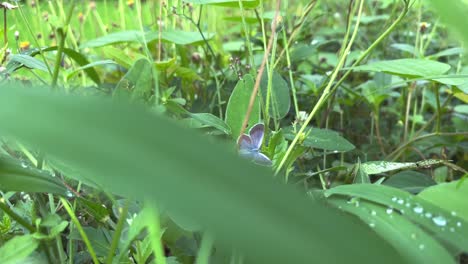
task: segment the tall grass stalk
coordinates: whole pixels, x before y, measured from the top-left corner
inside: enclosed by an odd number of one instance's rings
[[[83,228],[75,214],[73,210],[70,206],[67,200],[63,198],[59,198],[62,203],[65,209],[69,215],[72,221],[78,230],[85,244],[92,259],[95,264],[99,264],[100,263],[98,260],[97,256],[93,247],[90,241]]]
[[[353,33],[349,42],[346,48],[332,74],[328,83],[321,96],[317,102],[313,109],[308,116],[306,120],[299,130],[295,137],[291,143],[282,159],[275,171],[275,175],[279,172],[285,163],[287,159],[293,150],[299,139],[304,132],[310,122],[315,115],[321,107],[326,101],[331,91],[331,88],[339,72],[343,66],[352,45],[357,34],[361,18],[363,5],[364,0],[360,0],[358,4],[359,6],[358,12],[357,14],[355,27]]]

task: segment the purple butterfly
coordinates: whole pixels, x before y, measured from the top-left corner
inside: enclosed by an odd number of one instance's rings
[[[239,148],[239,153],[241,156],[249,159],[260,165],[271,166],[272,164],[271,160],[265,155],[259,152],[261,147],[264,135],[264,124],[258,123],[251,128],[248,135],[244,134],[239,137],[237,141]]]

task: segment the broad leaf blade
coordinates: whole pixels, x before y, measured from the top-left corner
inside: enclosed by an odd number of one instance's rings
[[[249,74],[245,74],[243,79],[238,81],[231,95],[227,105],[226,111],[226,115],[225,119],[228,126],[231,127],[232,137],[236,139],[239,137],[242,123],[246,114],[250,99],[251,94],[254,87],[254,82],[253,77]],[[258,95],[255,100],[248,124],[251,126],[259,122],[260,120],[260,105]]]
[[[37,169],[29,167],[22,163],[6,155],[0,155],[0,189],[4,191],[13,191],[36,192],[42,192],[58,194],[64,196],[68,195],[69,193],[67,189],[61,181],[49,174]]]
[[[201,225],[206,230],[213,233],[222,246],[236,248],[254,263],[302,263],[321,262],[326,255],[328,262],[340,263],[349,262],[374,263],[403,263],[401,257],[386,243],[362,225],[328,207],[301,194],[292,186],[285,185],[273,179],[271,171],[244,160],[228,150],[226,145],[216,144],[192,130],[185,129],[164,118],[150,113],[140,108],[97,98],[74,97],[41,92],[1,89],[0,94],[0,120],[2,133],[19,138],[32,145],[39,147],[48,154],[62,159],[72,166],[93,176],[94,180],[109,191],[129,197],[156,202],[174,212]],[[354,243],[357,236],[361,241],[359,245]],[[366,254],[361,253],[361,248],[368,248]],[[340,254],[336,254],[336,248],[340,248]]]
[[[15,264],[20,263],[36,250],[39,245],[38,240],[34,239],[32,235],[24,235],[22,236],[16,236],[3,245],[0,249],[0,263],[5,264]]]

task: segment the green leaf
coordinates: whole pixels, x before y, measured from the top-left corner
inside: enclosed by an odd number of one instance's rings
[[[101,37],[94,39],[82,44],[80,47],[81,49],[88,48],[93,48],[105,46],[114,44],[130,42],[143,43],[143,35],[141,31],[133,30],[129,30],[127,31],[122,31],[111,33]],[[161,33],[161,40],[169,42],[180,45],[184,45],[195,44],[204,42],[203,38],[199,32],[191,32],[175,30],[169,30]],[[159,39],[160,35],[159,32],[146,32],[145,37],[146,43]],[[206,40],[213,38],[214,34],[212,33],[203,33]]]
[[[66,55],[75,61],[78,65],[83,66],[88,65],[89,63],[85,56],[78,52],[72,49],[68,48],[64,48],[63,51]],[[98,86],[101,84],[99,76],[96,71],[92,68],[83,69],[88,76],[88,77],[94,81]],[[18,69],[23,66],[21,63],[15,62],[17,63],[9,63],[7,64],[7,68],[10,73]],[[42,52],[46,52],[55,51],[59,48],[55,46],[52,47],[50,47],[42,49]],[[34,57],[35,56],[39,54],[39,49],[35,49],[31,51],[29,55]]]
[[[356,147],[348,141],[342,137],[335,131],[326,129],[312,128],[308,128],[305,133],[307,135],[304,139],[302,143],[303,146],[334,151],[341,152],[350,151]],[[293,127],[285,128],[285,137],[290,140],[293,140],[295,136],[293,133]]]
[[[275,70],[272,77],[272,85],[271,90],[269,110],[270,116],[278,120],[286,116],[289,111],[290,107],[290,97],[288,84],[286,82]],[[262,76],[260,87],[261,95],[262,93],[263,102],[266,102],[267,95],[268,81],[268,77],[265,72]]]
[[[459,185],[459,181],[454,181],[449,183],[442,183],[428,188],[418,194],[419,197],[436,205],[447,210],[449,210],[463,218],[468,222],[468,207],[466,203],[468,200],[468,183],[463,183]]]
[[[199,121],[203,124],[208,126],[213,127],[225,133],[226,134],[231,134],[231,128],[222,120],[216,116],[213,115],[209,113],[191,113],[190,116],[195,119]]]
[[[396,75],[404,76],[417,77],[436,76],[441,75],[445,73],[450,69],[450,65],[443,63],[435,61],[422,59],[398,59],[396,60],[392,60],[372,62],[371,63],[359,66],[353,68],[353,70],[358,71],[379,72],[383,72]]]
[[[363,200],[357,200],[353,203],[341,198],[333,197],[326,200],[345,211],[357,216],[363,221],[368,224],[370,228],[391,244],[409,263],[456,263],[454,257],[435,239],[415,224],[402,215],[387,207]]]
[[[13,264],[22,263],[22,261],[35,251],[39,244],[37,240],[33,238],[33,235],[25,235],[21,236],[16,236],[4,244],[0,249],[0,263],[5,264]]]
[[[231,128],[231,134],[234,139],[236,139],[239,137],[242,123],[246,114],[254,84],[253,77],[249,74],[245,74],[242,80],[239,80],[233,91],[227,104],[225,120],[227,125]],[[248,124],[250,126],[254,125],[260,121],[260,105],[258,95],[255,100]]]
[[[416,171],[403,171],[393,175],[382,184],[404,190],[414,194],[420,192],[424,189],[437,183],[433,179],[426,175]]]
[[[353,170],[353,173],[354,179],[353,183],[371,183],[369,176],[362,168],[360,159],[358,157],[358,162],[355,166]]]
[[[417,196],[415,196],[404,191],[383,185],[365,184],[354,184],[352,185],[343,185],[330,189],[325,192],[326,196],[336,195],[347,196],[364,199],[384,206],[398,212],[403,215],[409,220],[417,224],[438,239],[461,252],[466,252],[468,249],[468,222],[462,218],[452,213],[444,208],[441,208]]]
[[[114,96],[120,97],[122,94],[126,94],[130,96],[132,100],[136,100],[145,101],[150,97],[153,87],[152,70],[152,65],[145,57],[135,62],[133,66],[129,70],[118,84],[114,92]]]
[[[48,71],[47,67],[44,62],[37,59],[31,56],[27,55],[19,54],[15,54],[10,57],[10,60],[7,65],[7,69],[11,69],[12,67],[13,66],[8,66],[13,63],[17,63],[31,69],[37,69],[45,72],[49,72]]]
[[[215,5],[229,7],[239,7],[239,0],[189,0],[185,1],[194,4],[198,4]],[[259,2],[259,0],[242,0],[242,4],[244,8],[254,8],[258,6]]]
[[[0,189],[4,191],[13,191],[36,192],[52,193],[64,196],[68,196],[69,192],[62,182],[57,178],[48,173],[28,166],[24,163],[5,155],[0,155]]]
[[[88,226],[84,226],[83,228],[95,251],[97,256],[107,256],[107,254],[110,249],[110,237],[112,236],[107,229],[100,227],[101,228],[96,228]],[[82,241],[82,238],[77,229],[73,229],[70,233],[69,238],[75,240]]]
[[[239,157],[231,151],[229,146],[222,143],[215,144],[195,131],[187,129],[164,117],[153,114],[139,107],[100,98],[68,96],[57,93],[48,93],[40,90],[0,89],[0,132],[5,136],[10,135],[39,148],[50,156],[57,157],[86,174],[93,175],[93,180],[110,192],[131,198],[157,203],[198,224],[205,230],[213,234],[221,247],[230,250],[234,248],[249,260],[256,263],[302,263],[321,262],[326,255],[329,262],[340,263],[349,262],[372,263],[405,263],[394,249],[361,224],[325,205],[306,196],[294,187],[281,183],[268,168],[258,166]],[[366,248],[366,254],[362,254],[361,248]],[[354,243],[358,235],[360,243]],[[336,254],[336,248],[340,248],[340,254]],[[323,228],[331,225],[333,229]]]
[[[77,68],[68,73],[67,77],[66,75],[67,80],[71,79],[74,75],[76,75],[79,71],[88,69],[93,68],[96,66],[106,65],[111,64],[116,64],[114,61],[110,60],[103,60],[99,61],[93,62]]]
[[[364,171],[368,174],[372,175],[373,174],[378,174],[391,171],[398,170],[407,169],[424,168],[428,168],[432,166],[437,165],[444,164],[445,161],[441,160],[427,159],[429,160],[425,160],[416,162],[398,162],[376,161],[372,161],[361,164]]]

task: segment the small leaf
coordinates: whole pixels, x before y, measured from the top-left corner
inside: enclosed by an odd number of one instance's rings
[[[24,163],[22,163],[15,159],[5,155],[0,155],[0,189],[4,190],[13,191],[36,192],[52,193],[64,196],[68,196],[69,192],[63,183],[57,178],[46,172],[33,168],[29,167]]]
[[[225,119],[228,126],[231,127],[231,134],[234,139],[236,139],[239,137],[242,123],[246,114],[250,99],[251,94],[253,90],[254,84],[254,80],[250,74],[245,74],[243,79],[238,81],[231,95],[227,105],[226,111],[226,115]],[[249,121],[249,125],[254,125],[260,121],[260,105],[258,95],[253,106]]]
[[[49,72],[48,71],[47,67],[44,62],[37,59],[31,56],[22,54],[16,54],[11,56],[9,63],[7,65],[7,69],[11,68],[11,63],[19,63],[19,64],[31,69],[37,69],[45,72]]]
[[[338,152],[342,152],[349,151],[355,148],[355,146],[345,139],[339,135],[336,131],[325,129],[314,128],[310,128],[305,131],[307,136],[304,140],[302,144],[303,146],[334,151]],[[285,128],[285,137],[290,140],[293,140],[295,136],[293,133],[293,127]]]
[[[290,96],[288,84],[286,82],[276,71],[273,72],[272,81],[270,95],[269,112],[271,117],[278,120],[282,118],[288,114],[290,107]],[[261,95],[262,93],[263,102],[266,102],[267,95],[268,81],[268,74],[265,72],[262,76],[260,87]]]
[[[229,135],[231,131],[230,127],[222,120],[216,116],[213,115],[209,113],[191,113],[190,116],[195,119],[204,124],[205,125],[213,127]]]
[[[436,76],[441,75],[445,73],[450,69],[450,65],[443,63],[431,60],[419,59],[399,59],[395,60],[391,60],[372,62],[368,64],[359,66],[352,68],[356,71],[381,72],[386,72],[386,73],[404,76],[419,77]]]
[[[357,184],[358,183],[371,183],[369,176],[362,168],[360,159],[358,157],[358,162],[355,166],[353,170],[353,173],[354,179],[353,183]]]

